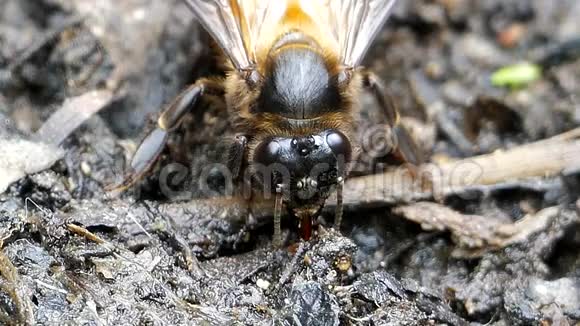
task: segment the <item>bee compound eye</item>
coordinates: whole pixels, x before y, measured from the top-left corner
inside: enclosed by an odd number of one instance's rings
[[[277,162],[280,152],[281,146],[277,140],[270,139],[265,140],[256,147],[254,155],[254,161],[261,164],[265,165],[269,165]]]
[[[351,143],[345,135],[340,132],[336,130],[330,130],[326,137],[326,142],[336,157],[343,156],[347,161],[350,160],[352,150]]]

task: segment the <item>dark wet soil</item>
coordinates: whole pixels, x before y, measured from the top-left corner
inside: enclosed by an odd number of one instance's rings
[[[323,214],[318,221],[321,226],[313,240],[300,242],[294,220],[283,221],[284,249],[272,249],[272,220],[263,218],[248,226],[230,213],[241,208],[197,204],[196,172],[176,177],[180,184],[167,190],[159,186],[159,175],[175,162],[200,167],[220,159],[232,135],[217,103],[207,103],[207,108],[188,117],[166,151],[158,169],[139,185],[115,198],[105,188],[120,181],[127,161],[162,106],[198,77],[213,72],[213,61],[206,48],[207,38],[181,1],[3,0],[0,4],[0,147],[34,139],[34,132],[68,99],[96,89],[115,89],[113,101],[64,141],[61,160],[10,185],[0,197],[0,324],[82,325],[441,325],[577,325],[580,321],[580,223],[579,214],[580,165],[555,177],[527,180],[474,196],[439,198],[439,202],[459,212],[510,223],[549,208],[558,208],[546,226],[522,241],[469,258],[455,255],[458,241],[448,232],[427,230],[395,213],[392,207],[348,207],[340,234],[332,229],[332,214]],[[560,134],[580,126],[580,50],[573,47],[580,34],[580,3],[572,0],[548,1],[540,0],[486,1],[466,0],[414,1],[402,1],[372,48],[364,63],[384,79],[405,117],[405,121],[432,162],[442,162],[507,149]],[[492,86],[490,76],[498,68],[523,61],[536,62],[544,67],[541,79],[519,89]],[[368,94],[363,97],[358,132],[362,145],[381,118],[376,104]],[[377,161],[363,155],[357,175],[374,172]],[[11,147],[16,158],[25,148]]]

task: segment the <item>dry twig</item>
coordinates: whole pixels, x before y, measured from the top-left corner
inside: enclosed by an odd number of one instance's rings
[[[31,325],[34,321],[32,303],[28,295],[22,292],[27,288],[22,285],[18,271],[7,256],[0,250],[0,293],[5,296],[3,307],[7,307],[12,303],[16,310],[12,314],[4,309],[0,309],[0,322],[4,325],[19,325],[24,324]],[[5,300],[13,301],[10,303],[5,301]]]
[[[49,168],[65,154],[58,146],[82,124],[108,104],[113,99],[113,94],[108,91],[92,91],[77,97],[67,100],[60,109],[53,114],[41,127],[33,137],[33,141],[22,139],[6,139],[0,138],[0,193],[2,193],[13,183],[28,175],[36,173]]]
[[[99,111],[109,104],[113,98],[113,93],[105,90],[87,92],[80,96],[68,99],[64,102],[63,106],[50,117],[41,127],[34,136],[36,140],[49,144],[59,145],[82,124]]]
[[[552,220],[557,217],[560,212],[560,207],[552,207],[544,209],[534,214],[529,214],[514,223],[503,223],[493,219],[477,215],[465,215],[439,204],[426,202],[422,202],[396,208],[394,212],[421,225],[424,230],[450,231],[458,246],[451,255],[455,257],[475,257],[491,250],[501,249],[513,244],[526,241],[530,236],[547,228]]]
[[[57,26],[49,30],[42,35],[39,39],[35,41],[17,57],[12,60],[8,67],[8,71],[13,71],[19,68],[27,61],[37,53],[48,44],[54,41],[62,32],[71,27],[78,25],[84,21],[84,17],[80,16],[74,16],[64,20],[64,21]]]
[[[419,171],[423,177],[429,177],[432,181],[432,189],[423,189],[419,178],[412,178],[404,168],[382,174],[372,175],[348,180],[344,190],[344,201],[346,205],[356,206],[369,205],[391,205],[435,198],[442,198],[452,195],[460,194],[494,185],[534,178],[539,178],[555,176],[565,171],[576,170],[580,169],[580,141],[572,131],[564,135],[536,143],[528,144],[505,151],[500,151],[440,165],[432,164],[420,167]],[[573,138],[563,137],[572,134]]]
[[[555,137],[535,143],[523,145],[509,150],[497,152],[439,165],[429,164],[418,168],[420,177],[413,177],[407,168],[403,167],[385,173],[354,178],[347,181],[344,190],[344,204],[349,207],[371,207],[395,205],[447,197],[453,195],[467,194],[475,190],[483,192],[499,185],[559,175],[564,171],[575,171],[580,169],[580,128]],[[178,217],[177,211],[185,212],[194,212],[207,216],[223,217],[234,220],[243,220],[247,214],[247,205],[243,199],[231,198],[218,198],[220,199],[196,200],[186,203],[164,205],[162,209]],[[256,218],[271,216],[273,209],[273,202],[252,202],[251,212]],[[426,190],[423,184],[426,176],[432,181],[432,187]],[[336,198],[329,198],[326,209],[332,209],[336,202]]]

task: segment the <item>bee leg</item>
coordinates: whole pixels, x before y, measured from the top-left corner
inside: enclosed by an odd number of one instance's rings
[[[363,76],[363,84],[372,91],[387,118],[387,122],[391,129],[392,143],[393,145],[392,154],[394,158],[404,163],[408,163],[407,168],[412,175],[419,178],[421,183],[420,186],[422,190],[434,190],[432,177],[420,173],[418,166],[424,162],[423,156],[412,137],[400,122],[400,116],[396,105],[380,78],[371,72],[366,71]]]
[[[240,180],[241,175],[246,153],[248,140],[246,136],[242,135],[235,135],[234,141],[229,149],[227,160],[227,167],[231,175],[232,181],[239,185],[241,185],[241,189],[237,190],[242,192],[242,197],[245,197],[244,189],[251,188],[247,183],[246,184],[247,180]],[[243,227],[246,228],[256,223],[252,215],[251,208],[250,200],[249,198],[247,208],[246,225]]]
[[[384,84],[377,75],[367,70],[363,75],[363,82],[364,86],[372,91],[374,96],[385,114],[388,124],[392,131],[392,143],[394,146],[392,154],[398,159],[405,163],[409,163],[417,166],[423,162],[423,158],[414,141],[408,132],[400,122],[400,115],[396,105],[392,98],[389,94]]]
[[[236,180],[239,178],[242,168],[243,164],[248,141],[246,136],[242,135],[236,135],[233,143],[230,149],[228,157],[228,161],[227,166],[231,173],[234,180]]]
[[[394,126],[392,130],[393,134],[393,139],[395,146],[393,153],[396,158],[404,162],[409,163],[413,165],[418,166],[424,162],[424,160],[414,141],[412,137],[408,132],[401,124]]]
[[[276,190],[275,208],[274,217],[274,225],[273,244],[275,248],[279,248],[282,246],[281,223],[282,208],[283,204],[282,189],[279,185]]]
[[[341,181],[340,179],[337,185],[336,193],[337,201],[335,211],[335,216],[334,229],[338,231],[340,230],[340,226],[342,221],[343,213],[343,191],[344,181],[343,177]]]
[[[146,136],[139,146],[130,164],[129,170],[125,175],[124,179],[120,186],[116,187],[119,190],[125,190],[144,176],[154,165],[164,149],[168,139],[169,133],[177,128],[185,114],[189,112],[196,107],[201,97],[207,94],[212,94],[221,95],[224,91],[220,83],[213,80],[201,79],[181,93],[162,113],[158,119],[156,128]]]
[[[242,185],[242,189],[248,185],[244,184],[245,180],[239,180],[243,167],[248,140],[246,135],[235,135],[234,141],[229,150],[227,164],[228,170],[230,171],[232,180]],[[245,235],[256,226],[257,222],[253,215],[252,210],[251,199],[247,201],[245,223],[238,235],[238,239],[234,243],[241,243]]]

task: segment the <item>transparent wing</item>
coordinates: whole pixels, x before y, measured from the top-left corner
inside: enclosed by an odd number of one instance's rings
[[[274,27],[284,14],[287,7],[287,0],[275,0],[271,1],[261,0],[184,0],[195,14],[202,25],[210,34],[233,63],[238,70],[246,70],[255,63],[255,47],[261,35],[268,26]]]
[[[272,28],[275,28],[284,16],[290,0],[238,0],[248,22],[250,34],[251,42],[252,45],[250,49],[252,51],[256,50],[256,46],[264,34],[268,34]]]
[[[254,60],[251,48],[251,39],[249,30],[248,21],[238,0],[184,0],[194,13],[202,25],[218,44],[237,69],[242,70],[251,67]]]
[[[388,18],[397,0],[301,0],[301,5],[307,13],[317,21],[321,23],[321,27],[329,26],[334,37],[338,43],[342,60],[345,65],[353,67],[359,65],[375,37]]]
[[[320,28],[320,32],[329,34],[338,45],[342,63],[348,66],[355,67],[359,65],[376,35],[387,19],[393,7],[397,0],[184,0],[194,12],[201,23],[231,60],[236,68],[242,70],[249,68],[255,63],[255,48],[263,33],[267,32],[268,27],[275,27],[283,16],[290,4],[299,3],[302,8]]]

